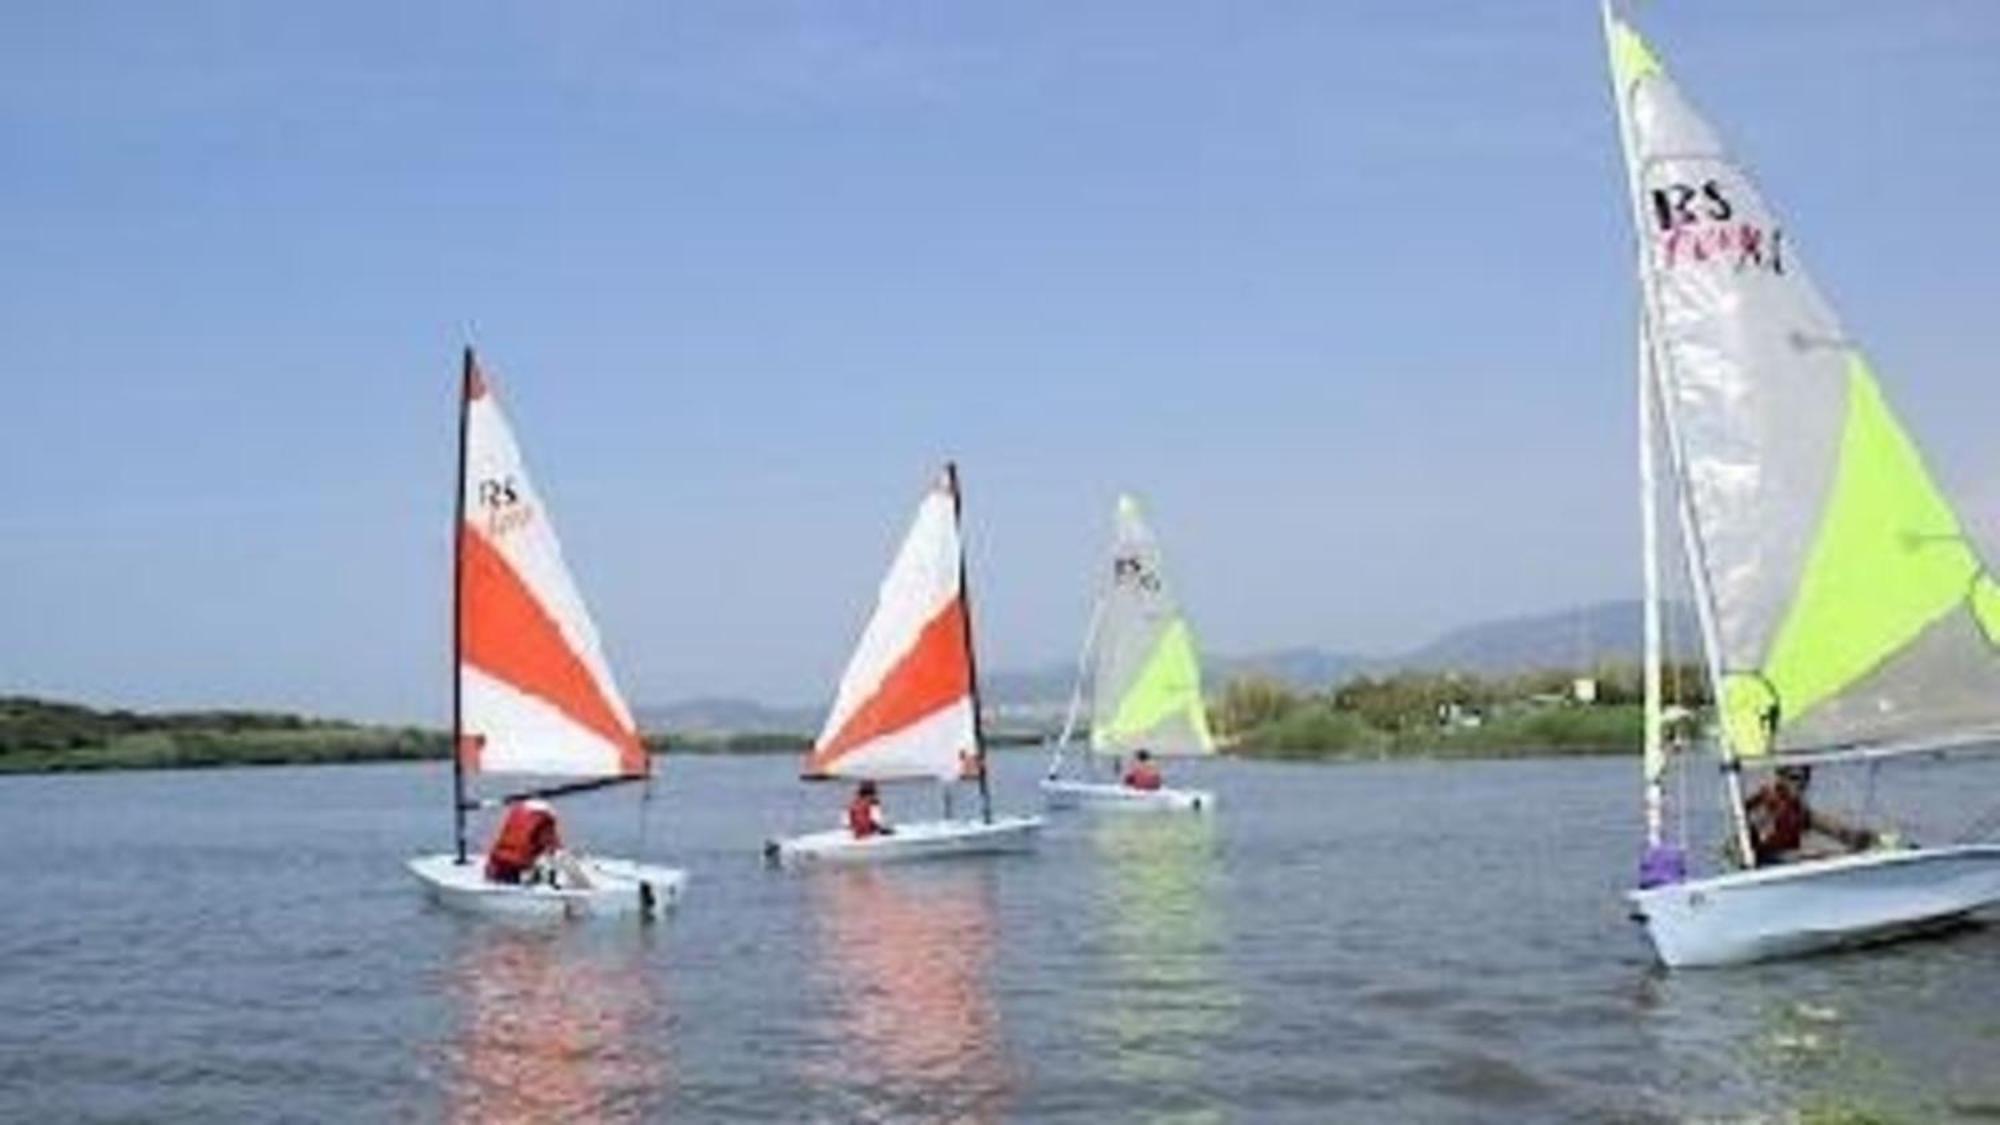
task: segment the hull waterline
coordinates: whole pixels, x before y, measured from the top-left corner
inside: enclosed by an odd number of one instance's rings
[[[1950,925],[2000,903],[2000,845],[1970,845],[1902,851],[1881,851],[1735,873],[1630,892],[1626,897],[1663,964],[1677,968],[1720,966],[1795,956],[1884,942]]]
[[[590,888],[559,888],[542,885],[497,884],[486,879],[478,859],[459,865],[451,854],[434,854],[410,859],[407,867],[442,905],[471,913],[533,919],[635,917],[659,917],[675,905],[684,892],[687,876],[683,870],[605,857],[578,857],[578,862],[593,884]]]
[[[1078,809],[1129,812],[1198,812],[1211,810],[1215,800],[1213,793],[1203,790],[1168,788],[1147,791],[1112,783],[1095,783],[1052,778],[1041,781],[1040,787],[1047,807],[1053,810]]]
[[[943,820],[897,824],[892,835],[857,838],[844,828],[767,841],[764,856],[773,864],[790,867],[824,864],[868,864],[1028,850],[1036,845],[1043,822],[1036,816],[1007,816],[988,822],[973,820]]]

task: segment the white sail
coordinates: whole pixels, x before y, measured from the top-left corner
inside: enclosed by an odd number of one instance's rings
[[[920,778],[955,779],[975,768],[978,752],[965,600],[961,586],[962,550],[954,492],[948,473],[927,492],[880,588],[876,606],[841,679],[833,707],[804,767],[805,776],[887,780]]]
[[[1730,750],[1741,757],[1809,751],[1833,745],[1949,737],[2000,726],[2000,595],[1958,519],[1887,404],[1870,365],[1810,280],[1791,236],[1743,167],[1733,159],[1633,29],[1607,12],[1607,31],[1631,181],[1649,337],[1677,476],[1690,519],[1686,537]]]
[[[1130,495],[1119,497],[1115,521],[1115,534],[1094,652],[1091,748],[1098,753],[1127,754],[1144,748],[1153,754],[1187,756],[1214,753],[1214,740],[1209,728],[1194,637],[1168,586],[1158,542],[1144,520],[1138,502]]]
[[[460,762],[468,772],[588,777],[639,776],[650,766],[630,713],[605,661],[595,626],[571,578],[547,510],[531,480],[507,420],[488,381],[468,355],[464,408],[463,522],[459,529],[459,603],[458,674],[461,697]]]

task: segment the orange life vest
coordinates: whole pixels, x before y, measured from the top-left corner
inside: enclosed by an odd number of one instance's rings
[[[851,834],[858,839],[864,839],[879,834],[880,830],[874,813],[878,806],[878,801],[875,797],[858,796],[849,803],[847,810],[847,820]]]
[[[490,849],[486,869],[487,877],[496,881],[515,882],[544,855],[560,847],[561,843],[554,815],[545,810],[529,808],[524,803],[516,803],[509,806]]]
[[[1158,768],[1150,763],[1140,763],[1132,766],[1124,775],[1123,782],[1125,786],[1138,790],[1151,791],[1161,789],[1164,780]]]

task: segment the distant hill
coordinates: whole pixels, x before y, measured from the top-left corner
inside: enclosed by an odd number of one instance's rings
[[[1381,660],[1362,655],[1309,648],[1294,648],[1240,656],[1218,655],[1207,662],[1205,678],[1218,686],[1233,679],[1254,676],[1266,677],[1303,688],[1314,689],[1322,688],[1383,664]]]
[[[1622,600],[1484,622],[1452,630],[1413,650],[1396,655],[1368,655],[1306,647],[1237,655],[1213,654],[1206,659],[1206,679],[1212,687],[1249,675],[1266,676],[1301,689],[1320,690],[1359,674],[1380,674],[1404,668],[1429,671],[1456,670],[1491,675],[1545,668],[1637,662],[1642,650],[1641,602]],[[704,734],[747,732],[815,734],[823,717],[822,706],[776,707],[738,698],[704,698],[638,708],[638,720],[645,729]],[[1031,669],[999,670],[982,677],[986,701],[1000,723],[1046,724],[1059,721],[1073,689],[1074,663],[1062,662]],[[1683,641],[1675,647],[1685,655],[1696,628],[1690,607],[1672,606],[1668,613],[1669,636]]]
[[[1430,670],[1458,670],[1485,673],[1508,673],[1543,668],[1579,667],[1598,663],[1631,663],[1641,659],[1643,646],[1642,603],[1634,599],[1594,604],[1556,612],[1503,619],[1455,629],[1394,662],[1398,666]],[[1698,631],[1691,606],[1675,604],[1665,607],[1665,626],[1682,658],[1696,655],[1688,647]]]

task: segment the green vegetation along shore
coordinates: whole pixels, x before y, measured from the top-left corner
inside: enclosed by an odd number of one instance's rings
[[[448,739],[443,730],[361,724],[281,713],[229,710],[147,713],[120,709],[102,710],[67,702],[0,696],[0,774],[290,764],[325,764],[446,758]],[[682,737],[654,734],[646,737],[649,750],[720,754],[802,752],[811,740],[795,734],[750,732]]]
[[[1239,679],[1227,685],[1213,710],[1214,723],[1232,752],[1241,756],[1290,759],[1421,757],[1491,757],[1637,753],[1644,723],[1638,669],[1620,665],[1581,672],[1555,669],[1513,676],[1487,677],[1455,673],[1403,672],[1381,677],[1360,676],[1322,693],[1300,693],[1269,679]],[[1704,705],[1695,668],[1669,668],[1670,697],[1690,708]]]
[[[21,697],[0,697],[0,773],[176,768],[229,765],[331,763],[444,757],[447,740],[442,733],[417,728],[370,726],[291,715],[233,710],[156,713],[96,709],[76,704]]]
[[[1353,679],[1322,692],[1304,693],[1267,678],[1235,679],[1212,701],[1212,720],[1229,753],[1245,757],[1301,760],[1412,757],[1492,757],[1636,753],[1641,735],[1642,713],[1636,669],[1612,668],[1580,673],[1557,670],[1505,677],[1409,672]],[[146,713],[15,696],[0,698],[0,774],[272,764],[312,764],[445,758],[448,740],[442,730],[370,725],[276,713],[230,710]],[[647,735],[653,752],[721,754],[798,754],[808,749],[810,738],[790,731]],[[994,733],[995,747],[1039,746],[1051,735],[1029,729]],[[1700,676],[1691,669],[1672,669],[1669,685],[1700,684]],[[1669,698],[1697,708],[1706,701],[1674,689]]]

